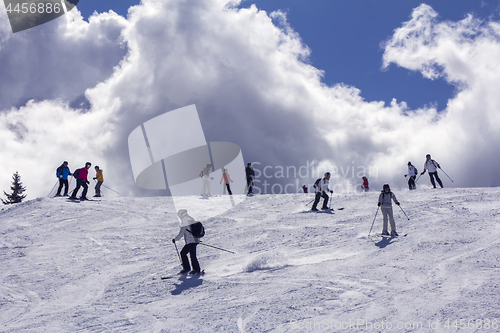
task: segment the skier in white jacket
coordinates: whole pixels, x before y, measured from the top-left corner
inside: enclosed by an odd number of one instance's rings
[[[438,175],[437,170],[437,168],[441,168],[439,164],[435,160],[431,159],[431,155],[427,153],[426,158],[426,160],[424,164],[424,169],[422,173],[420,174],[423,175],[428,169],[431,183],[433,186],[433,188],[437,188],[434,180],[434,177],[442,189],[443,185],[441,180]]]
[[[205,168],[200,172],[200,176],[202,179],[203,186],[201,195],[204,196],[209,196],[211,195],[210,190],[210,181],[213,180],[213,177],[210,177],[211,168],[211,164],[207,164]]]
[[[333,193],[333,191],[329,189],[329,180],[331,176],[330,172],[326,172],[323,177],[319,182],[318,186],[316,189],[316,193],[314,202],[311,209],[313,211],[318,211],[317,206],[319,202],[321,197],[323,197],[323,204],[321,209],[323,210],[327,210],[329,209],[327,205],[328,203],[329,198],[327,192],[332,193]]]
[[[191,232],[191,225],[197,223],[191,216],[187,214],[187,210],[183,209],[178,211],[178,217],[180,221],[180,230],[178,234],[172,241],[174,243],[184,237],[185,244],[180,253],[183,268],[178,274],[184,274],[188,273],[193,274],[199,274],[201,271],[199,263],[197,259],[196,252],[196,248],[200,241],[200,239],[193,236]],[[188,260],[187,255],[189,252],[193,270],[191,272],[191,267]]]
[[[403,176],[408,177],[408,185],[410,190],[412,190],[416,189],[416,186],[415,181],[417,173],[418,173],[416,168],[414,167],[410,161],[408,163],[408,173],[405,175]]]

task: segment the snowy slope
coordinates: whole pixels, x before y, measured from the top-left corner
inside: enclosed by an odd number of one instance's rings
[[[207,274],[199,278],[187,277],[162,280],[157,278],[180,270],[178,257],[171,240],[178,232],[178,222],[170,198],[105,198],[98,202],[70,202],[62,198],[51,199],[41,198],[3,209],[0,213],[0,332],[291,332],[314,331],[347,332],[499,332],[500,296],[500,188],[474,188],[395,192],[410,220],[394,205],[398,233],[408,236],[392,239],[379,237],[382,216],[379,211],[370,239],[367,235],[376,211],[377,192],[334,196],[333,207],[346,207],[332,214],[307,212],[304,204],[312,198],[307,195],[265,195],[252,197],[216,218],[205,220],[205,243],[237,252],[233,254],[199,245],[198,257]],[[461,330],[459,324],[474,325]],[[192,199],[206,205],[208,200]]]

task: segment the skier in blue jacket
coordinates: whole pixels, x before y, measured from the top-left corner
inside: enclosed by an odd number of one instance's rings
[[[61,196],[61,192],[63,185],[65,188],[64,192],[64,196],[68,196],[68,185],[69,187],[68,180],[68,176],[72,174],[69,169],[67,160],[66,162],[65,160],[62,165],[56,169],[56,177],[58,178],[59,182],[59,186],[57,192],[55,196]]]

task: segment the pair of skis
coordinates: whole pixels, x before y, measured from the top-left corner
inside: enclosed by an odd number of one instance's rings
[[[200,273],[195,274],[191,274],[187,273],[183,274],[178,273],[170,275],[160,277],[161,280],[165,280],[170,279],[177,277],[188,276],[197,277],[202,276],[206,273],[205,272],[203,269]]]

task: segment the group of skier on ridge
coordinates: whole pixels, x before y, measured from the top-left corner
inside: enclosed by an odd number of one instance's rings
[[[91,166],[91,162],[86,162],[85,166],[81,168],[76,170],[72,173],[69,168],[67,161],[64,161],[56,170],[56,176],[59,181],[59,186],[57,192],[55,196],[57,197],[62,196],[61,193],[62,188],[64,187],[64,192],[63,196],[68,196],[68,186],[69,188],[68,176],[73,176],[77,179],[77,184],[71,195],[68,199],[77,200],[78,198],[76,197],[80,188],[83,188],[83,191],[79,199],[83,201],[84,200],[89,200],[86,196],[87,194],[89,181],[87,179],[88,175],[88,171]],[[97,181],[95,188],[95,193],[94,197],[101,197],[101,187],[104,181],[103,176],[103,170],[98,167],[100,166],[95,166],[96,176],[92,178]]]
[[[209,175],[212,171],[212,166],[209,162],[200,172],[199,176],[202,180],[202,186],[201,197],[208,197],[212,195],[210,192],[210,183],[214,178]],[[245,169],[246,179],[247,183],[245,191],[247,195],[253,195],[253,180],[255,177],[255,173],[251,164],[252,163],[248,163]],[[224,167],[222,177],[220,183],[224,182],[223,189],[223,194],[226,194],[226,190],[229,195],[232,195],[230,184],[233,182],[227,169]]]

